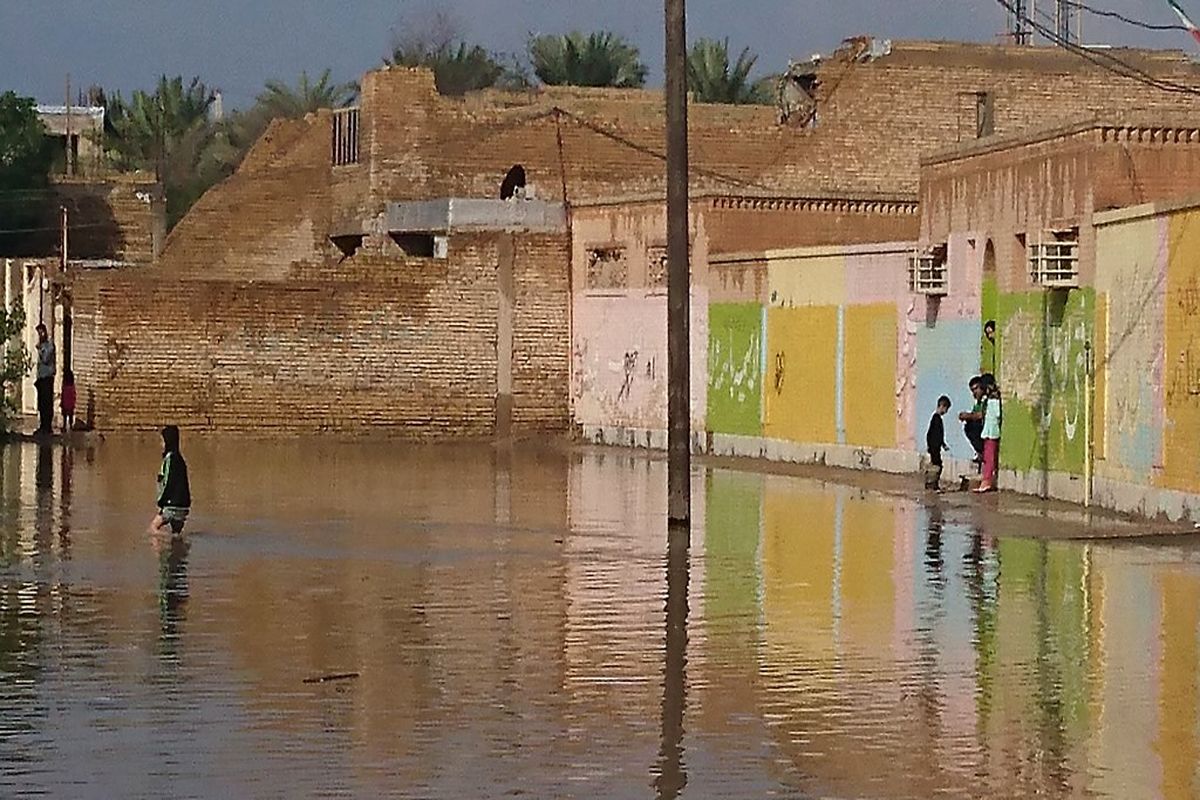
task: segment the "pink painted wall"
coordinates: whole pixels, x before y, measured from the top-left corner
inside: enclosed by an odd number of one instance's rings
[[[667,329],[665,292],[638,289],[600,293],[577,293],[574,300],[572,376],[571,386],[574,421],[582,425],[667,430]],[[699,286],[693,291],[691,321],[691,394],[692,424],[695,430],[705,430],[707,398],[708,293]]]

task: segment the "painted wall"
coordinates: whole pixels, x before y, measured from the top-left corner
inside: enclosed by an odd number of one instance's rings
[[[666,298],[663,293],[638,289],[605,293],[578,293],[574,299],[572,369],[572,399],[576,424],[650,430],[665,430],[667,423],[667,357]],[[708,340],[708,314],[707,293],[702,289],[695,289],[691,316],[692,354],[692,424],[698,431],[705,428],[708,387],[707,370],[709,361],[702,347]]]
[[[762,431],[763,335],[763,309],[755,303],[720,303],[709,307],[708,378],[707,412],[710,432],[760,437]]]
[[[1200,437],[1200,251],[1200,208],[1184,205],[1157,208],[1148,204],[1103,216],[1097,231],[1096,329],[1103,336],[1097,381],[1097,416],[1099,428],[1097,474],[1129,484],[1152,487],[1194,495],[1200,493],[1200,462],[1195,449]]]

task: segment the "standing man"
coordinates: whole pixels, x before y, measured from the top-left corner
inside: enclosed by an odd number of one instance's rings
[[[39,418],[38,433],[47,434],[52,432],[53,417],[54,377],[56,369],[56,351],[53,342],[49,339],[46,325],[39,323],[36,330],[38,336],[37,355],[37,367],[35,385]]]

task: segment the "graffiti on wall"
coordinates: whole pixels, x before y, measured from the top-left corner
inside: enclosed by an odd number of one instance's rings
[[[1005,400],[1002,454],[1005,466],[1020,470],[1037,470],[1082,473],[1086,447],[1084,439],[1087,381],[1087,348],[1093,337],[1095,294],[1093,289],[1078,289],[1069,293],[1040,291],[999,296],[998,369]]]
[[[757,304],[714,304],[709,307],[708,386],[708,417],[710,430],[717,433],[756,436],[761,434],[762,376],[762,308]]]

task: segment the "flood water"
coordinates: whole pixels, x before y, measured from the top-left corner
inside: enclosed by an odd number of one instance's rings
[[[110,440],[88,450],[12,445],[0,451],[0,797],[659,797],[1010,798],[1014,797],[1185,798],[1200,794],[1200,548],[1185,540],[1152,545],[993,538],[978,528],[971,498],[952,497],[938,503],[783,476],[698,469],[691,549],[665,532],[665,467],[657,460],[621,453],[313,442],[184,441],[196,506],[185,539],[148,537],[158,453],[153,439]]]

